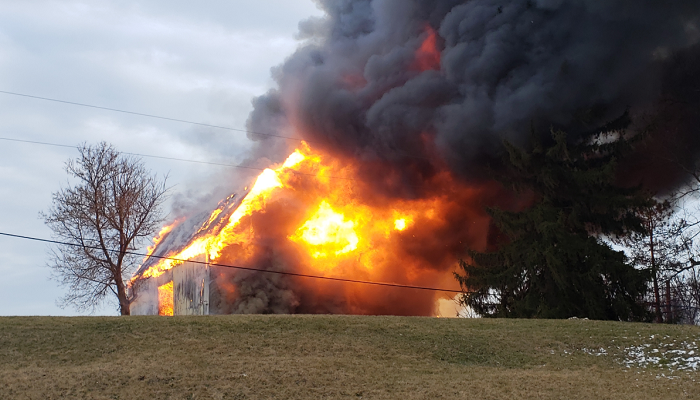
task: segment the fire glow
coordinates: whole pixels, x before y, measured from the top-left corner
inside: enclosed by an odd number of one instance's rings
[[[173,292],[173,282],[169,280],[169,282],[158,287],[158,314],[162,316],[170,316],[174,315]]]
[[[459,288],[451,275],[459,253],[464,251],[463,239],[483,244],[488,219],[478,207],[468,205],[479,197],[480,190],[456,184],[446,172],[433,177],[434,195],[412,199],[388,197],[374,191],[358,179],[357,167],[352,161],[342,160],[315,152],[306,144],[301,145],[281,165],[263,171],[235,209],[222,216],[222,208],[216,208],[183,248],[168,252],[167,257],[183,260],[204,256],[211,262],[257,268],[264,267],[304,274],[406,284],[440,286],[452,289]],[[435,315],[435,300],[445,293],[408,293],[380,288],[290,277],[299,300],[297,312],[338,312],[360,314],[394,314]],[[163,258],[135,276],[133,280],[159,277],[182,262]],[[242,295],[236,284],[227,285],[227,295],[235,301]],[[159,287],[159,294],[172,293],[172,282],[170,287]],[[223,218],[223,224],[210,226],[216,218]],[[336,304],[336,308],[328,309],[318,303]],[[162,315],[172,314],[172,304],[168,310],[160,310]],[[229,281],[238,272],[232,270]]]
[[[316,249],[312,253],[313,258],[325,257],[332,255],[341,255],[356,250],[359,240],[354,229],[355,222],[351,221],[346,221],[344,215],[338,213],[333,210],[328,203],[324,200],[321,204],[317,213],[303,224],[290,239],[296,242],[305,244]]]
[[[406,165],[419,187],[393,194],[391,190],[376,190],[379,181],[395,189],[404,185],[405,177],[376,174],[384,169],[382,162],[368,162],[318,151],[303,141],[282,164],[264,170],[241,199],[229,197],[218,206],[191,235],[188,243],[167,247],[156,253],[169,259],[148,260],[131,281],[154,279],[161,283],[173,274],[163,275],[187,260],[199,259],[215,264],[323,277],[459,289],[452,272],[467,248],[482,249],[486,246],[489,219],[484,211],[482,201],[494,188],[461,182],[444,166]],[[448,293],[399,289],[269,274],[232,269],[215,271],[219,295],[226,304],[218,306],[217,312],[386,314],[407,315],[436,315],[438,300],[446,298]],[[441,69],[440,38],[431,26],[426,25],[409,68],[419,72]],[[364,76],[351,73],[342,76],[341,84],[352,91],[361,90],[368,83]],[[167,232],[183,222],[177,221],[162,231],[154,241],[156,248]],[[426,148],[432,148],[433,134],[424,131],[421,136]],[[158,289],[158,293],[172,293],[172,284]],[[161,314],[171,315],[167,305]]]
[[[170,224],[163,227],[152,241],[152,245],[147,247],[147,254],[146,259],[151,255],[157,246],[163,239],[178,223],[182,222],[182,219],[179,219],[174,222]]]
[[[425,38],[416,52],[413,68],[420,71],[433,70],[440,70],[441,57],[440,52],[438,49],[438,36],[434,29],[430,26],[426,24],[425,31]]]

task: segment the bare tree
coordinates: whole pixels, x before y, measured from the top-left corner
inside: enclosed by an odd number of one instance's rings
[[[674,210],[673,202],[668,200],[656,204],[640,212],[645,230],[644,232],[633,232],[622,241],[630,250],[631,261],[640,268],[648,271],[651,278],[652,289],[651,303],[656,322],[663,322],[662,311],[662,300],[660,284],[666,277],[670,265],[677,263],[678,245],[672,234],[678,229],[671,220]]]
[[[700,271],[696,268],[691,268],[673,277],[670,284],[672,305],[673,309],[674,319],[679,323],[700,325]]]
[[[162,222],[161,207],[167,196],[166,177],[159,179],[148,171],[140,159],[123,155],[103,141],[95,146],[83,145],[79,147],[79,157],[67,161],[65,168],[70,178],[68,186],[54,193],[52,205],[47,212],[40,214],[58,241],[65,242],[52,250],[52,259],[49,265],[53,268],[55,278],[62,284],[68,287],[68,293],[59,301],[62,306],[73,306],[80,310],[91,310],[112,293],[116,298],[121,315],[130,315],[130,306],[133,299],[128,292],[126,282],[142,258],[132,253],[153,236]]]
[[[650,272],[651,285],[645,299],[652,311],[656,322],[679,323],[696,323],[700,314],[698,290],[700,243],[700,221],[694,220],[694,214],[688,212],[687,196],[669,195],[667,199],[656,204],[640,213],[645,227],[645,232],[632,234],[620,243],[627,247],[631,261],[639,268]]]
[[[667,302],[676,309],[673,317],[680,323],[700,324],[700,221],[698,217],[700,210],[698,203],[700,192],[695,188],[691,196],[683,197],[683,205],[673,225],[674,229],[669,239],[677,249],[674,262],[668,265],[669,287],[670,291],[667,295]]]

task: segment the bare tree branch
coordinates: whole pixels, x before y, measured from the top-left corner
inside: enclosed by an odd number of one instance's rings
[[[74,246],[58,246],[53,250],[50,263],[57,281],[68,287],[68,294],[61,299],[62,306],[71,305],[80,310],[93,309],[111,293],[117,297],[121,315],[129,315],[133,299],[128,292],[126,282],[139,260],[128,252],[137,248],[154,235],[162,222],[161,207],[167,196],[166,177],[159,179],[148,171],[140,159],[121,155],[111,146],[103,142],[95,146],[81,145],[79,157],[66,163],[66,171],[74,183],[54,193],[52,204],[48,211],[40,214],[58,240],[80,246],[78,252]]]

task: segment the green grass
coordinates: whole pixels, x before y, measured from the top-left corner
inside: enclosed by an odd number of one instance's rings
[[[503,320],[344,316],[218,316],[214,317],[6,317],[0,318],[0,399],[47,399],[70,398],[109,399],[298,399],[343,398],[399,399],[466,398],[632,398],[700,398],[700,371],[682,371],[668,352],[657,363],[624,365],[634,347],[645,348],[648,355],[700,345],[700,327],[575,320]]]

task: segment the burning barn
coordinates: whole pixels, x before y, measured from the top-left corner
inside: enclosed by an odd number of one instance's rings
[[[158,277],[138,281],[132,288],[137,295],[131,309],[133,315],[206,315],[210,313],[210,277],[209,266],[205,263],[195,259],[194,262],[184,262],[176,268],[172,269]]]
[[[475,203],[466,214],[463,207],[480,198],[489,189],[458,185],[449,175],[435,176],[434,185],[441,188],[436,197],[409,199],[393,198],[372,190],[358,179],[351,178],[355,172],[353,164],[315,153],[308,145],[303,144],[280,165],[263,171],[247,193],[225,199],[213,212],[166,227],[151,250],[152,254],[132,279],[132,289],[137,296],[131,311],[135,314],[279,313],[336,313],[434,315],[437,300],[447,294],[424,291],[406,296],[406,289],[367,286],[284,274],[284,272],[325,277],[349,277],[360,280],[458,288],[450,273],[455,259],[463,247],[462,241],[478,242],[488,222],[484,212]]]
[[[523,145],[533,131],[546,133],[553,127],[567,131],[571,140],[628,112],[633,121],[663,121],[649,134],[652,152],[661,152],[659,143],[672,139],[681,159],[694,160],[700,151],[699,118],[700,4],[696,1],[536,1],[446,0],[318,0],[327,16],[301,23],[299,37],[307,41],[273,73],[278,87],[255,99],[248,123],[249,138],[256,142],[248,165],[275,164],[261,173],[250,189],[223,201],[214,211],[174,222],[151,253],[183,260],[148,258],[131,281],[137,297],[132,313],[329,313],[434,315],[436,302],[447,293],[380,287],[301,277],[307,275],[458,289],[451,272],[468,249],[484,250],[493,236],[485,206],[519,207],[524,199],[514,198],[491,180],[487,169],[498,168],[503,139]],[[678,167],[656,164],[642,150],[620,179],[658,189],[678,183]]]
[[[212,275],[207,253],[198,254],[180,262],[158,258],[158,256],[167,256],[190,241],[195,223],[198,231],[213,229],[222,223],[222,212],[229,212],[237,206],[236,196],[231,196],[220,203],[212,215],[199,215],[188,221],[178,220],[164,227],[154,240],[154,244],[148,249],[149,256],[157,256],[147,258],[132,280],[130,288],[135,296],[131,309],[133,315],[206,315],[218,312],[215,305],[219,303],[214,300],[214,307],[209,308],[212,301],[210,288],[214,288],[214,297],[216,297],[216,283],[212,283]]]

